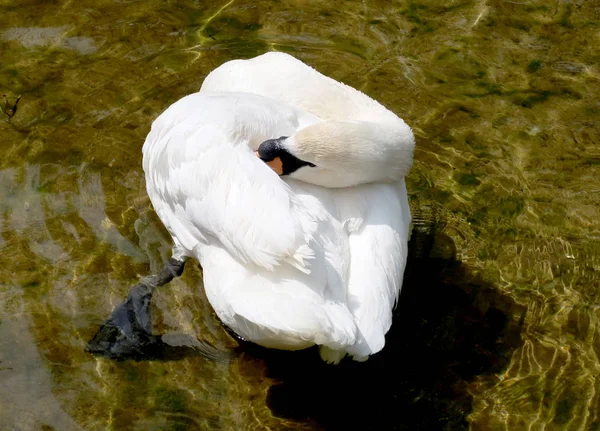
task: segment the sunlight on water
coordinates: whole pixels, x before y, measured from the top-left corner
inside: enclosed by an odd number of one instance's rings
[[[600,282],[600,118],[598,57],[600,9],[596,2],[494,1],[348,1],[341,7],[331,2],[273,1],[174,2],[105,0],[72,2],[0,1],[0,107],[0,216],[0,428],[22,430],[173,429],[363,429],[600,430]],[[404,289],[385,350],[363,364],[346,362],[338,367],[325,367],[314,350],[286,354],[237,344],[220,325],[203,295],[201,270],[189,264],[183,276],[157,292],[153,301],[156,332],[190,334],[234,355],[230,362],[212,362],[196,355],[170,360],[116,362],[84,353],[86,343],[139,277],[157,270],[169,256],[171,243],[147,199],[141,166],[141,147],[153,119],[180,97],[198,90],[205,75],[228,59],[253,57],[270,49],[288,52],[336,79],[363,90],[405,118],[417,136],[416,163],[407,181],[415,223]]]

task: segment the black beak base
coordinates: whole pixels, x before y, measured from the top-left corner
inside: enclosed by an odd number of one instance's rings
[[[283,136],[279,138],[264,141],[259,147],[257,152],[260,159],[266,162],[272,161],[276,158],[280,158],[282,165],[282,169],[283,171],[281,175],[288,175],[305,166],[315,167],[314,163],[307,162],[300,159],[295,156],[288,151],[283,144],[283,143],[288,137]]]

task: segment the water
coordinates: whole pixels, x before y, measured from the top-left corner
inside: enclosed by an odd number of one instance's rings
[[[599,292],[600,256],[599,39],[600,6],[594,1],[434,1],[426,2],[350,1],[334,6],[332,2],[274,1],[185,2],[84,0],[78,2],[0,1],[0,90],[5,96],[0,131],[0,429],[33,430],[356,429],[591,430],[600,428],[600,313]],[[222,328],[203,296],[201,270],[193,266],[154,298],[155,331],[192,334],[234,355],[227,364],[192,356],[171,360],[117,362],[85,354],[85,344],[140,276],[157,270],[169,255],[170,241],[147,200],[141,167],[141,146],[153,119],[175,100],[198,89],[206,73],[229,59],[252,57],[268,50],[287,51],[329,75],[375,97],[406,120],[417,134],[416,163],[407,181],[415,225],[404,289],[385,351],[363,364],[347,362],[336,368],[320,364],[315,351],[288,353],[239,346]],[[22,94],[13,118],[5,114]]]

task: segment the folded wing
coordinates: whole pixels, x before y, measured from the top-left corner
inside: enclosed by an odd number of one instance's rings
[[[316,225],[310,215],[303,210],[288,186],[269,168],[253,155],[249,140],[256,135],[294,130],[293,116],[283,114],[278,116],[270,112],[261,112],[254,95],[248,102],[241,98],[214,98],[197,94],[183,99],[172,106],[156,120],[143,148],[144,164],[148,192],[157,212],[170,232],[190,254],[198,243],[207,243],[215,238],[240,261],[271,270],[284,261],[306,272],[312,254],[307,244]],[[271,120],[268,125],[256,126],[265,115]],[[245,102],[251,106],[251,110],[244,110]],[[277,130],[259,130],[261,126]]]

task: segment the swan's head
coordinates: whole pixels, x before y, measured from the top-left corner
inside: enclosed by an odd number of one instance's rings
[[[413,159],[414,137],[409,127],[399,119],[397,124],[392,125],[345,121],[319,123],[306,127],[290,137],[282,137],[265,141],[258,148],[256,155],[272,168],[278,175],[285,176],[308,183],[331,188],[348,187],[374,182],[396,182],[409,172]]]
[[[289,175],[304,167],[314,168],[316,164],[302,160],[297,157],[286,147],[285,142],[289,137],[281,137],[279,138],[265,141],[261,144],[255,154],[280,176],[285,175]]]
[[[265,141],[261,144],[255,154],[280,176],[285,176],[308,183],[333,188],[353,186],[365,182],[363,177],[369,166],[359,162],[350,167],[347,163],[350,155],[345,148],[341,148],[330,142],[307,141],[303,136],[296,135],[292,137],[282,137]]]

